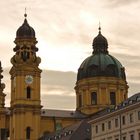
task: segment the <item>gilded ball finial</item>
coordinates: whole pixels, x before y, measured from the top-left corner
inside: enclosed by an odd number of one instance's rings
[[[26,19],[27,16],[26,9],[25,7],[25,12],[24,16]]]

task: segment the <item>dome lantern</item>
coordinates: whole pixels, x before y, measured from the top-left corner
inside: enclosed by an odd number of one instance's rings
[[[93,48],[93,54],[102,53],[108,53],[108,49],[107,51],[108,47],[108,44],[107,40],[101,33],[101,28],[99,25],[99,35],[98,33],[97,37],[95,37],[92,44]]]

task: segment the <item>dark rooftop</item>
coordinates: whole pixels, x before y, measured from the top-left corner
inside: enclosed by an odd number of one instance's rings
[[[75,124],[65,128],[59,131],[49,134],[43,136],[38,140],[58,140],[56,139],[65,140],[90,140],[91,131],[90,124],[88,124],[86,120],[84,120]]]

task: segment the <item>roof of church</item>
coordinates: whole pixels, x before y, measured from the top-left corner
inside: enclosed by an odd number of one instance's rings
[[[88,124],[86,120],[82,120],[84,121],[81,121],[73,125],[67,127],[59,131],[53,133],[47,134],[41,137],[39,140],[54,140],[58,139],[65,140],[90,140],[91,128],[89,122]]]
[[[42,118],[43,116],[48,117],[56,117],[71,118],[80,118],[78,119],[82,118],[85,118],[87,116],[78,111],[74,111],[64,110],[59,110],[47,109],[43,109],[42,108],[41,113]]]
[[[106,77],[115,77],[120,78],[125,80],[126,78],[125,74],[125,70],[121,63],[114,57],[109,54],[108,49],[108,44],[107,40],[101,33],[101,29],[99,26],[99,34],[94,38],[92,46],[93,46],[93,51],[92,55],[88,57],[83,61],[78,70],[77,79],[78,81],[86,78],[97,77],[105,76]]]

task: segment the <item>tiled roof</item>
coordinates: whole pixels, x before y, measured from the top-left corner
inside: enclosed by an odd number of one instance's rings
[[[110,107],[108,107],[102,110],[91,115],[90,114],[89,120],[93,120],[97,118],[105,115],[109,113],[114,112],[129,106],[136,103],[140,102],[140,93],[137,93],[135,94],[124,101],[118,105]]]
[[[132,100],[132,103],[136,101],[140,101],[140,93],[137,93],[133,95],[123,102],[124,103],[130,103]]]
[[[87,116],[83,114],[78,111],[74,111],[62,110],[56,110],[46,109],[42,109],[41,112],[41,116],[52,117],[56,117],[71,118],[84,118]]]
[[[64,110],[60,110],[46,109],[42,109],[41,112],[41,116],[44,117],[55,117],[62,118],[60,117],[67,118],[75,118],[80,119],[88,117],[84,114],[78,111],[74,111]],[[11,108],[7,107],[5,109],[7,115],[10,115],[11,111],[10,113],[10,109]]]
[[[56,139],[65,140],[90,140],[91,131],[90,124],[88,124],[86,120],[84,120],[75,124],[65,128],[57,132],[45,135],[44,136],[39,139],[41,140],[58,140]]]

